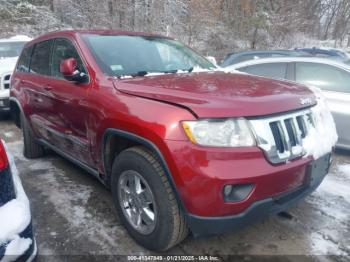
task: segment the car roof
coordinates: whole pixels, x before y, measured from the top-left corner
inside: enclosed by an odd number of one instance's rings
[[[325,58],[311,57],[275,57],[271,58],[264,58],[252,60],[250,60],[235,64],[229,66],[224,68],[230,69],[234,69],[241,68],[247,66],[259,64],[272,63],[281,63],[286,62],[284,63],[293,62],[311,62],[325,64],[332,65],[334,66],[343,68],[350,71],[350,66],[344,63],[338,61]]]
[[[345,51],[333,48],[321,48],[313,47],[311,48],[297,48],[294,50],[298,51],[302,51],[310,53],[312,53],[327,54],[331,56],[337,56],[342,55],[347,53]]]
[[[96,29],[92,30],[86,30],[83,29],[79,30],[71,30],[55,31],[44,34],[38,37],[29,43],[27,44],[29,45],[46,40],[52,38],[66,36],[76,37],[78,35],[120,35],[135,36],[156,37],[168,38],[170,39],[172,38],[156,34],[141,32],[136,32],[117,30]]]
[[[251,51],[247,51],[233,52],[228,54],[227,56],[236,55],[254,54],[258,54],[273,53],[284,53],[282,54],[289,53],[294,53],[297,51],[293,50],[249,50]]]

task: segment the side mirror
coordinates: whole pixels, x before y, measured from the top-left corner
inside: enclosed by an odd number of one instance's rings
[[[69,58],[62,61],[61,60],[60,67],[60,71],[66,80],[75,82],[80,83],[84,83],[88,81],[87,75],[79,70],[77,64],[77,60],[74,58]]]

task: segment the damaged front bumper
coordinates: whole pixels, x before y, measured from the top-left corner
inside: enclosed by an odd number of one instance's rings
[[[232,216],[214,217],[202,217],[188,214],[187,221],[191,229],[194,236],[208,236],[228,233],[237,231],[248,225],[255,223],[264,219],[271,215],[276,214],[289,208],[313,192],[321,183],[329,171],[332,162],[331,153],[311,162],[308,166],[305,181],[303,185],[289,192],[288,192],[257,201],[244,211],[238,214]]]

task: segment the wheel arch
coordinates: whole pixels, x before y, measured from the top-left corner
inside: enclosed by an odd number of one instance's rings
[[[20,117],[23,112],[23,111],[22,107],[20,103],[16,98],[12,97],[10,97],[10,111],[12,119],[17,127],[20,128],[21,128],[21,122]]]
[[[104,133],[103,137],[102,148],[102,152],[103,166],[105,173],[105,182],[108,188],[110,186],[111,174],[113,162],[116,156],[121,152],[126,149],[130,147],[139,145],[144,147],[152,152],[158,159],[163,168],[172,188],[175,195],[180,208],[186,213],[187,213],[180,196],[170,170],[166,161],[162,153],[158,147],[154,143],[147,139],[138,135],[122,130],[112,128],[108,128]],[[124,148],[123,145],[114,152],[113,153],[113,149],[116,149],[112,142],[112,139],[117,139],[118,142],[125,143],[129,143],[129,145]]]

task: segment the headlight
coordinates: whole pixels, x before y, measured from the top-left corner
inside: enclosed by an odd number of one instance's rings
[[[182,124],[185,131],[188,137],[193,143],[205,146],[226,147],[238,147],[253,146],[255,145],[255,141],[247,122],[244,118],[239,118],[235,119],[231,119],[219,120],[214,119],[193,121],[183,121]]]

